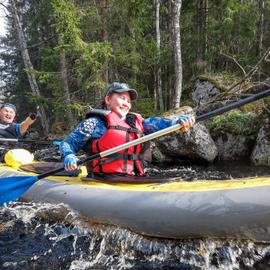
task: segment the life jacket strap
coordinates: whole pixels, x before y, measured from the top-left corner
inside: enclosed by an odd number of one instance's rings
[[[97,164],[94,166],[100,166],[104,164],[107,164],[114,161],[119,160],[129,160],[134,161],[138,160],[143,161],[143,155],[141,154],[137,154],[131,153],[133,154],[121,153],[115,153],[117,154],[113,154],[106,158],[100,159],[99,160]]]
[[[129,127],[131,128],[128,128],[120,126],[109,126],[108,129],[113,129],[125,131],[129,133],[134,133],[142,135],[144,133],[135,128]]]
[[[96,148],[98,152],[102,152],[100,150],[99,144],[99,142],[97,139],[96,144]],[[101,171],[103,174],[103,170],[101,164],[99,164],[99,161],[96,166],[93,167],[99,166],[100,173]]]

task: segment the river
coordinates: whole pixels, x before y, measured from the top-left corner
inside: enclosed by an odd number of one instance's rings
[[[264,243],[255,243],[251,241],[242,241],[235,239],[197,239],[175,240],[151,238],[140,235],[126,229],[122,228],[91,223],[63,204],[40,204],[19,201],[0,208],[0,269],[18,270],[23,269],[27,270],[34,269],[68,269],[73,270],[102,269],[106,270],[131,269],[135,270],[148,269],[183,269],[188,270],[207,269],[241,269],[245,270],[258,269],[265,270],[270,269],[270,244]],[[181,175],[188,180],[199,178],[217,179],[217,177],[230,179],[240,176],[270,175],[270,168],[254,167],[233,162],[220,165],[204,166],[180,166],[163,169],[156,167],[151,168],[152,173],[157,171],[168,176]]]

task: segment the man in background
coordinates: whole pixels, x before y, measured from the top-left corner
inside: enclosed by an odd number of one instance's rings
[[[16,115],[16,106],[10,103],[4,103],[4,104],[0,106],[0,162],[3,162],[5,160],[5,156],[8,151],[13,148],[14,148],[14,144],[13,146],[8,142],[1,141],[1,139],[17,139],[24,135],[30,126],[31,125],[35,122],[37,115],[37,113],[31,113],[23,122],[19,123],[14,123],[14,119]]]
[[[13,104],[9,103],[6,103],[0,106],[0,138],[5,138],[16,139],[23,135],[31,125],[35,122],[36,118],[36,113],[31,113],[23,122],[19,123],[15,123],[13,122],[16,115],[16,108]]]

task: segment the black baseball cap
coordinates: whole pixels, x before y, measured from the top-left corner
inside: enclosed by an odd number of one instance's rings
[[[136,100],[138,96],[138,94],[136,90],[135,89],[131,89],[128,84],[124,83],[114,82],[113,83],[108,85],[105,90],[104,97],[108,95],[113,92],[118,93],[129,92],[131,100]]]
[[[16,106],[10,103],[5,103],[1,105],[0,108],[1,109],[7,107],[13,109],[16,114]]]

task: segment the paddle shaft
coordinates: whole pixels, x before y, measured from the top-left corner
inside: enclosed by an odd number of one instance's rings
[[[97,158],[101,158],[106,157],[123,150],[136,145],[141,144],[154,139],[168,134],[175,131],[179,130],[182,124],[177,124],[172,126],[142,137],[124,144],[107,150],[99,153],[97,153],[79,161],[78,164],[79,165]],[[195,118],[197,122],[203,121],[231,110],[260,99],[270,95],[270,89],[269,89],[262,92],[235,102],[202,115]],[[41,179],[59,172],[64,170],[64,165],[63,167],[41,174],[36,177],[39,179]]]
[[[13,143],[19,142],[26,143],[40,144],[44,144],[48,145],[50,144],[54,144],[60,141],[57,140],[55,141],[44,141],[46,140],[42,141],[29,139],[25,139],[9,138],[0,138],[0,142]]]

